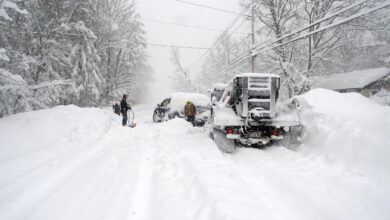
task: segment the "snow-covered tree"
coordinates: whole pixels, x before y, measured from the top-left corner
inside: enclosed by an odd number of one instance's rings
[[[311,86],[311,79],[316,76],[361,69],[378,67],[388,65],[390,58],[389,49],[390,45],[389,34],[390,9],[386,8],[366,16],[361,17],[342,24],[337,24],[341,20],[386,2],[386,0],[372,1],[368,4],[361,4],[352,6],[357,1],[336,0],[241,0],[242,6],[247,9],[254,8],[255,20],[255,45],[260,47],[266,45],[264,49],[259,49],[255,60],[256,72],[269,72],[279,74],[282,79],[282,92],[281,97],[287,98],[307,91]],[[244,72],[251,71],[248,60],[252,45],[244,37],[234,39],[240,42],[245,42],[241,45],[234,45],[233,48],[238,48],[240,58],[248,54],[245,60],[229,67],[230,61],[236,62],[236,55],[226,57],[226,53],[221,53],[215,45],[203,65],[200,81],[206,84],[212,80],[224,81],[224,76],[233,74],[237,72]],[[217,45],[222,44],[223,38],[218,37]],[[344,13],[337,13],[344,9]],[[229,47],[224,46],[230,51]]]
[[[208,88],[210,88],[213,84],[218,83],[228,83],[232,78],[235,74],[241,70],[240,66],[236,69],[229,69],[221,71],[223,67],[230,64],[238,57],[244,53],[248,53],[250,46],[247,38],[237,38],[229,34],[224,33],[218,37],[218,41],[216,42],[215,47],[208,51],[205,57],[206,62],[201,65],[202,70],[200,75],[198,76],[197,81]]]
[[[15,111],[7,111],[4,115],[30,109],[37,109],[49,107],[60,104],[75,104],[81,106],[94,106],[108,103],[112,100],[118,100],[125,92],[134,102],[144,93],[150,80],[150,69],[146,63],[144,32],[132,1],[124,0],[36,0],[24,1],[0,0],[0,67],[7,71],[7,76],[20,76],[19,82],[27,83],[24,87],[26,96],[9,95],[8,99],[25,98],[27,103],[32,103],[29,107]],[[5,75],[0,79],[5,81]]]
[[[0,68],[0,117],[19,112],[31,110],[33,103],[30,102],[34,101],[30,98],[30,93],[27,82],[19,75],[15,75],[11,73],[4,69]]]
[[[130,99],[135,101],[139,98],[141,93],[145,93],[151,74],[150,68],[146,66],[146,55],[145,51],[146,45],[142,24],[139,20],[138,15],[135,11],[133,2],[126,0],[97,0],[94,4],[94,18],[91,25],[93,30],[97,35],[96,48],[101,59],[99,66],[105,83],[103,88],[102,97],[102,101],[106,103],[114,99],[119,99],[124,94],[128,94]]]

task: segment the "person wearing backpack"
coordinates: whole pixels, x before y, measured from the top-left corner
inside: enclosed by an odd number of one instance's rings
[[[120,104],[121,112],[123,118],[122,119],[122,125],[125,126],[127,125],[128,115],[127,117],[127,112],[130,108],[131,111],[131,107],[128,105],[127,100],[127,96],[128,95],[124,94]]]

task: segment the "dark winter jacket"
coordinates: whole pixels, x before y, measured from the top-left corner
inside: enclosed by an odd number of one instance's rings
[[[114,113],[120,115],[121,111],[121,109],[118,103],[116,103],[113,105]]]
[[[185,117],[191,117],[195,116],[197,112],[196,109],[195,105],[191,102],[191,103],[185,105],[184,109],[184,113]]]
[[[131,110],[131,107],[130,107],[125,99],[124,98],[121,102],[120,109],[121,107],[121,113],[127,112],[130,108]]]

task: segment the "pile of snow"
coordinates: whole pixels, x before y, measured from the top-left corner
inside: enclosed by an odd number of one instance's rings
[[[357,172],[350,172],[281,147],[271,147],[263,150],[243,148],[232,155],[221,153],[204,128],[194,128],[185,120],[174,119],[164,123],[152,123],[153,106],[133,106],[138,124],[135,128],[122,127],[120,123],[121,117],[115,116],[110,109],[106,111],[95,108],[80,108],[73,106],[60,106],[50,109],[18,114],[0,120],[0,219],[162,219],[290,219],[389,219],[390,187],[382,187],[384,182],[376,181]],[[306,145],[311,140],[307,137],[301,151],[313,156],[327,154],[340,161],[353,158],[364,159],[369,156],[337,153],[322,135],[326,132],[337,135],[323,128],[335,129],[343,123],[336,120],[345,119],[350,123],[360,126],[357,122],[352,121],[349,112],[356,114],[361,112],[349,109],[342,111],[341,106],[352,107],[367,102],[372,105],[372,114],[387,112],[385,108],[370,102],[359,96],[346,96],[322,90],[316,90],[298,98],[303,102],[302,116],[307,128],[313,128],[313,147]],[[375,142],[366,147],[373,148],[371,155],[380,161],[388,154]],[[376,165],[372,162],[361,164],[385,172],[389,164]],[[362,149],[364,143],[354,143],[360,154],[366,154],[370,149]],[[385,141],[382,133],[373,137],[375,141]],[[326,109],[329,103],[338,105],[338,110]],[[368,118],[388,121],[383,115]],[[367,135],[374,135],[368,126]],[[380,148],[384,156],[378,158]],[[369,125],[379,125],[377,120]],[[388,126],[380,127],[388,131]],[[346,131],[342,126],[338,131]],[[353,135],[345,135],[348,140]],[[345,146],[337,146],[350,151]],[[354,131],[361,135],[365,132]]]
[[[383,105],[385,105],[390,106],[390,92],[389,92],[385,90],[382,90],[380,91],[373,96],[370,97],[370,99],[374,101]]]
[[[351,93],[343,94],[328,90],[322,89],[316,89],[297,97],[301,106],[301,110],[300,117],[303,128],[302,146],[300,148],[300,152],[310,157],[318,157],[333,165],[337,165],[354,170],[358,170],[366,175],[382,178],[390,178],[390,141],[389,137],[390,125],[390,108],[385,106],[380,105],[356,93]]]
[[[18,114],[7,117],[0,120],[0,171],[1,175],[0,182],[0,219],[14,219],[25,219],[21,215],[25,215],[33,211],[36,204],[40,204],[57,189],[58,185],[67,181],[74,171],[92,155],[101,149],[95,143],[107,132],[113,121],[113,114],[95,108],[81,108],[71,105],[69,106],[60,106],[50,109]]]
[[[205,107],[209,105],[210,105],[210,98],[205,95],[197,93],[184,93],[178,92],[180,93],[173,93],[171,96],[170,106],[171,110],[175,110],[181,112],[185,111],[184,110],[184,107],[187,101],[191,101],[196,106],[201,106]]]
[[[2,173],[2,178],[0,184],[5,180],[6,170],[1,170],[3,162],[15,157],[21,159],[26,152],[39,152],[44,149],[51,151],[50,149],[59,153],[69,147],[76,145],[91,143],[99,138],[110,126],[112,122],[112,116],[96,108],[80,108],[73,105],[67,106],[59,106],[54,108],[18,114],[7,117],[0,120],[0,147],[2,145],[0,157],[0,173]],[[37,161],[28,161],[31,166],[35,163],[41,163],[42,157]],[[7,171],[13,175],[17,175],[16,169]],[[61,145],[54,146],[53,143],[61,143]]]
[[[232,108],[229,108],[224,105],[225,104],[217,103],[217,105],[215,109],[216,112],[214,118],[214,124],[222,126],[226,125],[235,126],[241,126],[242,124],[240,117],[238,117],[235,113]]]

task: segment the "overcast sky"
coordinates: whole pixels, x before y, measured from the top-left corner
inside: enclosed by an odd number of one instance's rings
[[[158,20],[186,25],[211,28],[224,30],[234,19],[236,15],[194,6],[171,0],[137,0],[137,7],[138,11],[143,18]],[[146,36],[148,43],[174,45],[183,46],[210,47],[220,33],[218,32],[200,30],[144,21]],[[153,86],[157,91],[153,89],[153,100],[157,101],[167,96],[171,93],[169,76],[174,72],[174,68],[170,60],[170,48],[148,47],[149,62],[154,71],[154,76],[156,81]],[[240,12],[239,0],[187,0],[192,2],[210,6]],[[197,60],[205,50],[196,50],[180,49],[183,66],[189,66]],[[190,74],[196,74],[197,70],[192,70]]]

